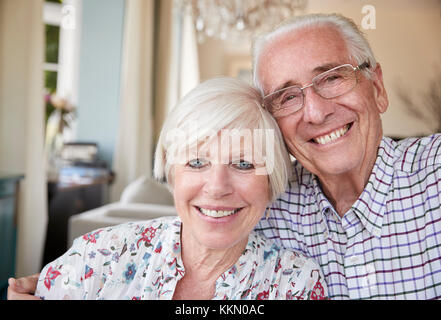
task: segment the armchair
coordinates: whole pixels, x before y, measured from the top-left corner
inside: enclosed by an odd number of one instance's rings
[[[98,208],[73,216],[69,219],[68,234],[68,248],[72,245],[74,239],[95,229],[119,224],[132,221],[148,220],[164,216],[176,215],[173,198],[169,190],[164,186],[145,176],[142,176],[127,186],[121,196],[120,201],[108,204]]]

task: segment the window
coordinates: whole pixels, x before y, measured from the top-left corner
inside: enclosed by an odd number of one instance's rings
[[[53,0],[47,0],[44,9],[45,33],[46,38],[45,51],[45,63],[44,67],[45,77],[45,88],[50,93],[56,92],[57,86],[58,61],[60,37],[61,6],[61,1]]]
[[[79,58],[80,32],[80,10],[82,0],[46,0],[44,4],[43,14],[43,18],[45,25],[46,42],[44,72],[45,86],[47,93],[51,94],[55,93],[60,97],[69,101],[72,105],[77,106],[78,98],[78,80]],[[46,103],[46,122],[54,108]],[[73,131],[67,132],[66,140],[70,140],[74,135],[74,128]]]

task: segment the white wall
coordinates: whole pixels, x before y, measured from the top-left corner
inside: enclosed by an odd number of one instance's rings
[[[383,116],[384,135],[399,136],[411,136],[431,133],[433,129],[430,123],[425,123],[410,116],[397,96],[396,89],[399,83],[405,88],[409,89],[416,96],[420,98],[425,91],[430,79],[434,79],[436,66],[441,72],[441,2],[437,0],[426,0],[422,1],[408,0],[372,0],[368,1],[350,0],[309,0],[306,13],[328,13],[337,12],[351,18],[360,26],[365,15],[361,12],[364,5],[371,5],[375,8],[376,16],[376,28],[371,30],[363,30],[372,46],[375,56],[382,66],[384,79],[390,102],[389,109]],[[232,59],[250,58],[250,43],[235,44],[216,40],[211,40],[199,45],[199,60],[202,80],[221,75],[228,75]]]
[[[16,270],[17,276],[28,275],[40,271],[47,217],[45,171],[43,145],[44,141],[43,136],[44,113],[43,92],[44,30],[42,22],[43,0],[0,0],[0,171],[14,172],[24,174],[25,178],[20,183],[20,188],[18,208],[18,230],[16,264]]]

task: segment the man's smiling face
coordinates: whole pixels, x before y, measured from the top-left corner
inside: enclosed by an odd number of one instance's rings
[[[306,89],[303,108],[292,114],[277,119],[278,123],[290,152],[301,162],[304,167],[322,179],[331,176],[356,173],[363,169],[371,171],[366,167],[373,163],[382,134],[380,114],[386,111],[388,103],[382,80],[381,68],[377,64],[371,81],[357,70],[358,83],[352,90],[341,96],[330,99],[321,98],[312,87]],[[312,78],[330,68],[344,64],[358,65],[351,57],[341,36],[333,27],[317,27],[309,29],[301,29],[276,38],[268,43],[259,59],[258,74],[265,96],[287,85],[298,85],[302,87],[310,83]]]

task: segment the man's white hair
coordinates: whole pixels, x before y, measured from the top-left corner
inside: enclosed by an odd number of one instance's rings
[[[333,27],[339,32],[346,44],[350,56],[348,58],[353,58],[359,65],[367,61],[370,67],[363,71],[366,77],[371,78],[372,72],[376,66],[376,60],[369,44],[362,32],[352,20],[339,14],[310,14],[295,17],[284,22],[272,31],[256,38],[253,44],[253,71],[254,83],[263,95],[263,88],[259,78],[259,64],[262,53],[270,47],[273,42],[282,38],[288,34],[301,29],[321,27]]]
[[[262,156],[267,159],[272,158],[272,169],[268,175],[270,190],[269,196],[273,202],[285,190],[292,171],[290,159],[282,136],[275,120],[262,106],[262,98],[258,90],[240,79],[223,77],[205,81],[188,93],[168,115],[163,125],[155,152],[154,177],[161,182],[166,181],[171,191],[173,178],[171,169],[174,163],[173,155],[177,146],[181,150],[189,150],[202,144],[210,143],[222,130],[261,129],[262,136]],[[273,142],[269,149],[267,146],[268,141]],[[201,140],[201,137],[208,137],[209,139]]]

